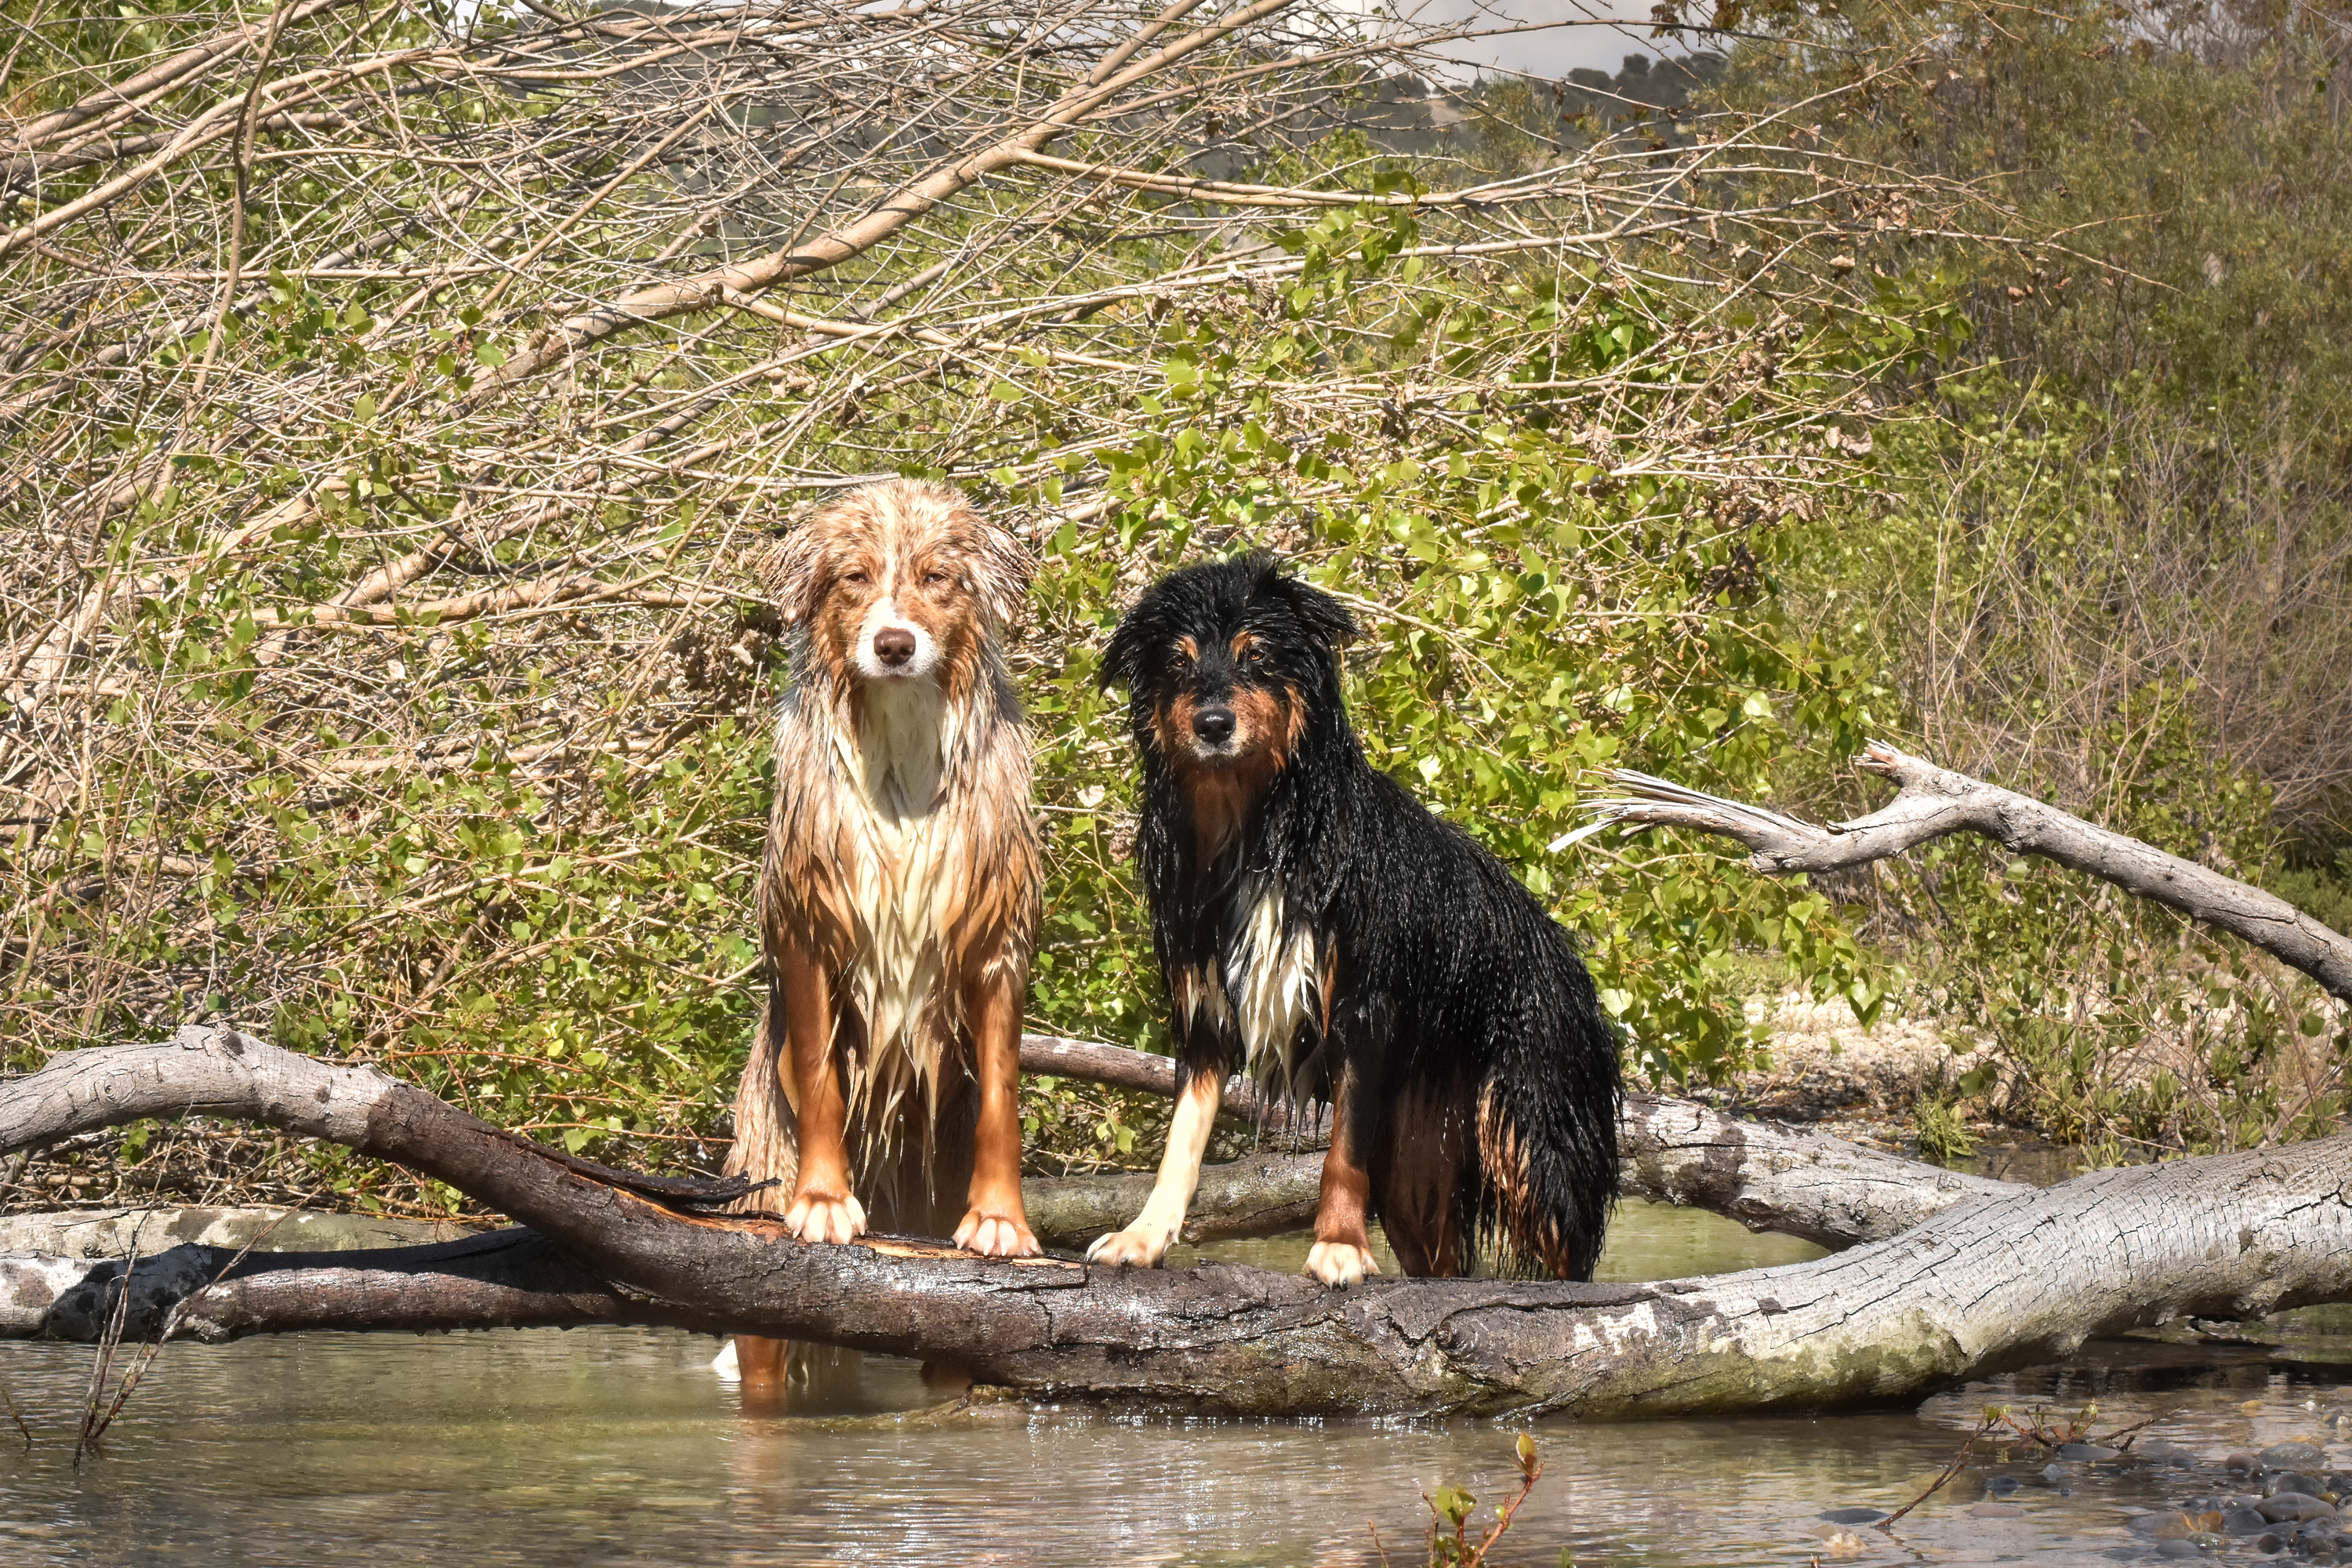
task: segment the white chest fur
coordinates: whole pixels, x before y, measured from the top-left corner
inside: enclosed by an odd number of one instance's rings
[[[1250,1075],[1286,1089],[1294,1066],[1293,1054],[1299,1029],[1317,1008],[1321,984],[1311,933],[1303,929],[1283,935],[1284,903],[1278,888],[1244,891],[1223,955],[1188,981],[1182,1001],[1195,1016],[1231,1028],[1239,1037]]]
[[[957,890],[951,884],[965,858],[958,854],[958,814],[941,808],[940,795],[948,736],[940,693],[931,680],[869,682],[850,771],[856,783],[855,808],[859,820],[851,886],[864,950],[847,976],[872,1047],[899,1046],[926,1068],[940,1044],[939,1030],[925,1027],[941,987],[944,963],[942,926]]]

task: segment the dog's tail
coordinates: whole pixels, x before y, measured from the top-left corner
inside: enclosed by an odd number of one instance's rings
[[[1546,953],[1530,953],[1507,1009],[1496,1009],[1488,1072],[1477,1091],[1475,1123],[1480,1175],[1476,1226],[1483,1250],[1494,1251],[1506,1269],[1584,1281],[1591,1277],[1619,1188],[1618,1131],[1622,1093],[1619,1040],[1601,1008],[1591,981],[1563,931],[1546,921]]]

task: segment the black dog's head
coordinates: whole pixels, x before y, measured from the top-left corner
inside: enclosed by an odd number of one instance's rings
[[[1267,556],[1256,555],[1182,568],[1153,585],[1122,620],[1107,650],[1102,680],[1129,688],[1135,741],[1186,783],[1221,781],[1250,795],[1286,766],[1315,721],[1345,734],[1335,650],[1356,632],[1354,620],[1334,597],[1281,572]]]

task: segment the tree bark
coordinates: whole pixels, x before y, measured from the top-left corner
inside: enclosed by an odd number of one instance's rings
[[[2047,1190],[2010,1187],[1964,1196],[1912,1230],[1811,1263],[1711,1279],[1633,1286],[1434,1279],[1379,1281],[1336,1292],[1302,1279],[1223,1264],[1187,1271],[1099,1270],[1066,1259],[984,1260],[934,1244],[880,1237],[849,1247],[802,1247],[765,1218],[679,1213],[688,1184],[607,1180],[377,1073],[301,1058],[232,1031],[189,1028],[173,1044],[74,1052],[0,1089],[0,1152],[119,1121],[196,1109],[329,1137],[451,1183],[534,1229],[411,1251],[385,1269],[295,1255],[250,1256],[217,1285],[218,1251],[184,1247],[148,1265],[142,1319],[151,1326],[184,1301],[183,1331],[214,1338],[298,1328],[627,1321],[811,1339],[964,1365],[981,1381],[1039,1397],[1134,1398],[1234,1413],[1683,1415],[1911,1398],[1958,1380],[2066,1353],[2089,1336],[2185,1315],[2239,1317],[2352,1294],[2352,1138],[2091,1174]],[[88,1263],[16,1258],[0,1277],[10,1319],[77,1338],[90,1332],[113,1286]],[[1713,1148],[1723,1166],[1750,1161],[1749,1144],[1717,1145],[1701,1128],[1670,1163],[1695,1190]]]
[[[1175,1059],[1103,1043],[1028,1033],[1021,1041],[1021,1065],[1025,1073],[1077,1079],[1166,1097],[1175,1095]],[[1263,1096],[1255,1081],[1236,1074],[1224,1086],[1219,1113],[1220,1119],[1256,1124],[1269,1139],[1309,1144],[1328,1140],[1329,1107],[1316,1101],[1295,1107],[1283,1099]]]
[[[1978,832],[2017,852],[2040,855],[2231,932],[2311,977],[2338,999],[2352,1001],[2352,941],[2270,893],[2032,799],[1872,742],[1855,761],[1857,768],[1894,779],[1902,788],[1885,808],[1857,820],[1819,827],[1762,808],[1704,794],[1650,775],[1621,770],[1610,775],[1633,796],[1595,803],[1602,822],[1684,827],[1729,837],[1750,847],[1752,868],[1767,875],[1846,868],[1882,859],[1957,831]]]

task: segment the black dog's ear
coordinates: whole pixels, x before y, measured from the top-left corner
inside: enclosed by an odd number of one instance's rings
[[[1142,682],[1147,639],[1142,625],[1140,602],[1123,617],[1107,645],[1097,674],[1098,686],[1106,690],[1116,685],[1132,689]]]
[[[1271,584],[1272,591],[1283,597],[1309,629],[1334,653],[1359,635],[1359,626],[1350,612],[1334,596],[1297,577],[1276,575]]]

